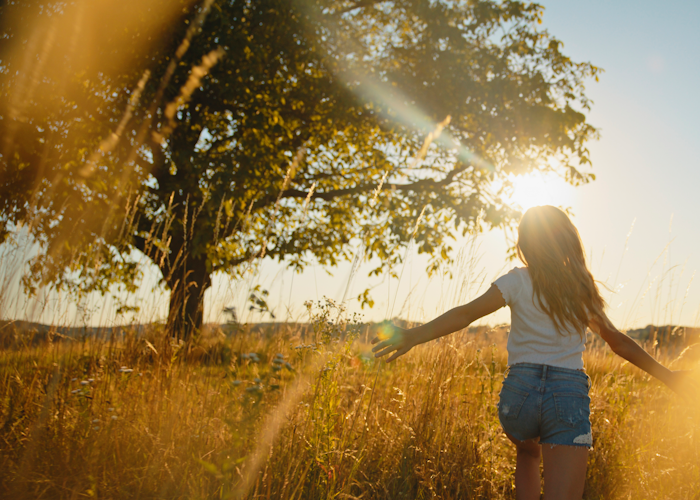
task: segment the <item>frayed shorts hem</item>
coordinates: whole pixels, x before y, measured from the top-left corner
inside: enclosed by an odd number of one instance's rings
[[[552,449],[556,447],[560,447],[577,448],[585,449],[589,451],[593,451],[593,446],[590,444],[573,444],[565,443],[567,444],[543,442],[541,441],[538,443],[542,446],[547,445]]]
[[[524,439],[515,434],[509,432],[508,434],[518,441],[524,443],[533,441],[542,446],[548,445],[550,449],[563,446],[573,448],[581,448],[586,449],[589,451],[593,451],[593,445],[585,442],[579,443],[557,443],[545,441],[541,441],[539,437]],[[504,432],[506,431],[501,422],[501,426]]]

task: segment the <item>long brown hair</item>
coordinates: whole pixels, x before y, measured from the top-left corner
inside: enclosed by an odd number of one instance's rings
[[[591,319],[601,319],[605,317],[603,312],[605,303],[591,274],[586,265],[584,252],[579,233],[565,212],[553,206],[540,206],[531,208],[523,215],[518,228],[517,252],[521,260],[526,264],[532,281],[534,291],[533,302],[537,297],[538,305],[552,320],[559,331],[572,329],[583,334]]]

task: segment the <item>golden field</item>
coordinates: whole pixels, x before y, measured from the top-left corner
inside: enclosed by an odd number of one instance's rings
[[[514,449],[500,429],[495,405],[506,365],[505,327],[467,331],[418,347],[391,365],[373,360],[368,341],[377,327],[349,321],[332,301],[313,306],[311,323],[252,329],[244,326],[233,331],[212,330],[189,343],[174,343],[157,327],[116,340],[50,338],[34,344],[15,336],[0,353],[0,496],[7,498],[204,499],[217,498],[352,499],[489,499],[514,498]],[[591,391],[594,449],[590,454],[584,499],[700,499],[700,420],[698,401],[685,401],[596,342],[583,358],[593,382]],[[697,362],[690,348],[673,366],[693,368]],[[656,355],[667,363],[673,361],[662,349]]]

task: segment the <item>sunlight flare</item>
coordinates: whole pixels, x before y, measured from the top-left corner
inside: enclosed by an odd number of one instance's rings
[[[511,194],[506,196],[506,201],[510,204],[522,209],[523,212],[535,206],[546,205],[551,205],[565,207],[570,206],[573,199],[574,191],[574,187],[569,184],[560,176],[554,173],[533,172],[528,174],[515,176],[511,177],[512,189]]]

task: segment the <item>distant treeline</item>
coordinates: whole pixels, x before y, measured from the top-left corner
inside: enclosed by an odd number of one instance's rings
[[[36,344],[53,341],[91,339],[120,340],[129,335],[141,336],[147,333],[163,329],[164,325],[155,323],[151,324],[137,324],[109,327],[94,327],[84,326],[76,327],[47,325],[39,323],[24,321],[0,320],[0,349],[19,345]],[[266,323],[235,324],[206,324],[203,332],[208,335],[216,333],[232,336],[243,334],[261,335],[267,337],[282,335],[299,338],[303,342],[313,342],[314,333],[312,324],[295,322],[270,322]],[[675,325],[648,325],[642,328],[628,330],[627,334],[644,345],[655,342],[660,346],[678,348],[700,341],[700,328]],[[487,341],[499,342],[505,340],[509,329],[509,325],[492,326],[473,326],[466,329],[469,334],[485,336]],[[358,324],[355,328],[361,340],[368,341],[377,335],[386,322]],[[415,324],[399,319],[394,319],[393,324],[407,328]],[[587,339],[595,345],[603,343],[598,337],[589,332]]]
[[[155,326],[137,324],[112,327],[94,327],[84,326],[78,327],[58,326],[18,320],[0,320],[0,349],[22,344],[38,344],[49,341],[78,340],[85,338],[95,338],[107,340],[113,338],[118,339],[122,338],[127,334],[133,334],[140,335]]]

